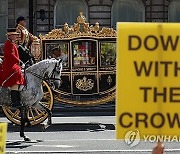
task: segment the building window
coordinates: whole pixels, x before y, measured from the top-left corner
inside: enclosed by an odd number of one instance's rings
[[[8,25],[7,20],[7,0],[0,0],[0,32],[1,36],[0,39],[0,43],[4,43],[6,39],[6,35],[7,23]]]
[[[178,0],[172,0],[170,3],[169,8],[169,12],[168,10],[169,14],[169,22],[180,22],[180,1]]]
[[[143,3],[142,0],[116,0],[113,2],[112,9],[112,13],[111,24],[113,28],[116,28],[116,22],[140,22],[145,21],[145,8]]]
[[[27,19],[26,22],[26,28],[29,29],[29,18],[28,20],[29,12],[29,0],[16,0],[15,7],[15,21],[19,16],[23,16]]]
[[[77,22],[76,20],[80,13],[80,12],[84,12],[83,13],[87,18],[88,16],[88,10],[87,3],[83,0],[58,0],[55,5],[54,18],[54,26],[55,28],[59,28],[64,26],[64,23],[69,23],[67,24],[72,25]]]

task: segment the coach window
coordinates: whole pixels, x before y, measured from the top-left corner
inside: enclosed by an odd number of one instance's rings
[[[84,16],[88,17],[88,11],[87,2],[86,4],[85,0],[58,0],[55,5],[54,18],[54,26],[55,28],[59,28],[64,26],[64,23],[68,23],[69,27],[70,26],[77,22],[76,20],[80,13],[81,12],[83,12]]]
[[[145,7],[142,1],[143,0],[114,0],[112,7],[112,13],[111,22],[111,26],[114,28],[116,28],[116,22],[140,22],[145,21]]]
[[[168,10],[169,14],[169,22],[180,22],[180,0],[172,0],[170,3],[169,8],[169,12]]]
[[[6,31],[8,23],[7,19],[8,15],[7,17],[8,13],[7,12],[7,0],[0,0],[0,32],[1,36],[0,39],[0,44],[5,42],[6,38]]]

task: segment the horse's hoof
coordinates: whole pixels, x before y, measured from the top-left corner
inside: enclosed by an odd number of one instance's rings
[[[24,141],[32,141],[26,136],[24,136]]]
[[[49,121],[48,120],[47,125],[52,125],[52,123],[53,122]]]
[[[25,135],[23,135],[25,134],[20,132],[20,137],[23,137],[23,139]]]
[[[28,121],[26,126],[28,127],[32,127],[31,123],[29,122]]]
[[[46,124],[44,124],[43,127],[44,130],[48,128],[50,125]]]

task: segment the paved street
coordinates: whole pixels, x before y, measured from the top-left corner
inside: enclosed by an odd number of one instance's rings
[[[30,128],[26,128],[26,134],[31,138],[31,142],[24,142],[19,136],[19,127],[9,124],[8,128],[6,153],[104,153],[118,153],[129,154],[133,153],[150,154],[153,146],[156,144],[154,143],[144,143],[142,142],[136,146],[132,148],[128,147],[123,141],[115,139],[115,116],[81,116],[76,117],[53,117],[53,125],[45,129],[43,129],[42,125],[35,127]],[[165,144],[166,153],[178,154],[180,151],[178,143],[171,143]],[[3,121],[7,122],[6,118],[1,117],[0,121]]]

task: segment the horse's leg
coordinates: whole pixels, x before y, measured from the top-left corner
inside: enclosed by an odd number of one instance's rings
[[[40,104],[43,108],[48,114],[48,119],[47,124],[50,125],[52,124],[52,114],[51,109],[50,111],[47,107],[40,103]]]
[[[27,111],[25,106],[21,106],[20,110],[21,112],[21,120],[20,133],[20,137],[23,137],[25,141],[30,141],[30,140],[24,133],[25,124],[27,115]]]
[[[40,110],[46,111],[48,114],[48,118],[47,125],[51,125],[52,123],[52,119],[51,118],[52,114],[51,110],[50,110],[43,104],[39,101],[38,101],[32,106]]]
[[[28,107],[25,107],[25,122],[27,122],[27,127],[31,127],[32,126],[29,119],[28,118],[27,114],[28,110]]]
[[[48,111],[48,120],[47,124],[50,125],[52,124],[52,112],[48,109],[47,113]]]
[[[51,120],[52,114],[51,110],[49,110],[46,106],[39,102],[37,102],[35,106],[37,108],[41,110],[43,110],[47,112],[48,114],[48,118],[47,125],[51,125],[52,123],[52,118]]]

